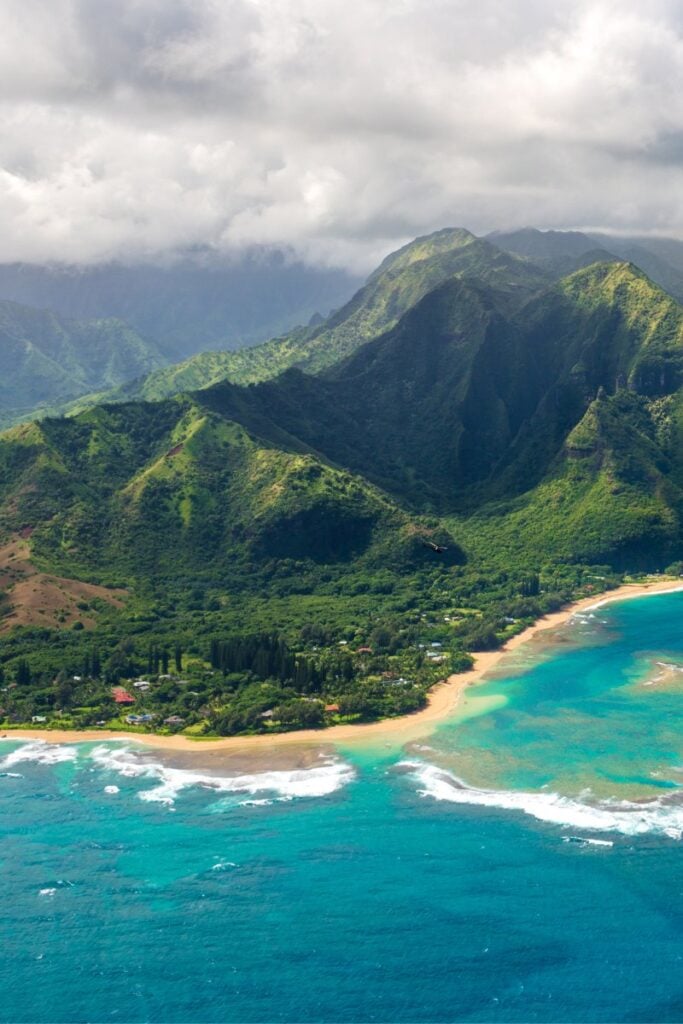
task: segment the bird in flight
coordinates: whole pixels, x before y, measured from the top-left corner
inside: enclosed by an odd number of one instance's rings
[[[441,554],[447,550],[446,546],[442,546],[428,540],[422,539],[422,544],[427,548],[433,551],[438,554]]]

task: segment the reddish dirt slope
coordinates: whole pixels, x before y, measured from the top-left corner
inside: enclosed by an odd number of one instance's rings
[[[89,604],[95,599],[100,599],[115,607],[121,607],[127,595],[126,590],[114,590],[72,579],[60,577],[40,572],[31,563],[29,546],[24,539],[17,537],[0,546],[0,592],[4,592],[4,599],[0,605],[0,633],[7,632],[16,626],[38,625],[56,628],[70,628],[79,620],[85,628],[93,628],[96,623],[96,613],[92,608],[82,609],[79,604]]]

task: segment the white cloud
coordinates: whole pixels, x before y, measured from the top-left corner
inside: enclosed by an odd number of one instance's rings
[[[683,19],[675,0],[557,0],[265,0],[50,0],[4,0],[0,21],[0,260],[84,262],[158,257],[199,245],[224,250],[262,244],[288,247],[307,259],[364,268],[405,238],[447,224],[463,224],[478,232],[523,223],[683,233],[679,167],[683,157]]]

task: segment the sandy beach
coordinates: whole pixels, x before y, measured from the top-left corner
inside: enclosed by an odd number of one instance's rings
[[[119,740],[133,741],[162,751],[191,753],[195,755],[250,755],[262,759],[276,753],[283,756],[287,747],[298,762],[306,749],[368,741],[401,745],[428,735],[432,727],[452,714],[468,688],[479,683],[511,652],[545,632],[560,627],[576,614],[617,601],[668,592],[683,590],[683,583],[679,580],[664,580],[643,584],[626,584],[613,590],[577,601],[557,612],[544,616],[527,629],[513,637],[501,649],[476,654],[473,669],[469,672],[453,675],[431,690],[426,707],[410,715],[363,724],[343,724],[323,730],[304,730],[290,733],[211,739],[192,739],[181,735],[169,736],[98,730],[56,730],[10,729],[0,736],[7,739],[44,740],[55,744]]]

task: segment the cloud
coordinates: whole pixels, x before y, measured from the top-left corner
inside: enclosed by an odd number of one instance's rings
[[[683,234],[683,206],[679,170],[683,153],[683,17],[675,0],[619,0],[408,0],[148,0],[5,0],[0,18],[0,260],[85,262],[157,259],[198,247],[229,253],[255,244],[286,248],[307,260],[365,270],[390,248],[415,235],[448,224],[463,224],[478,232],[525,223]]]

